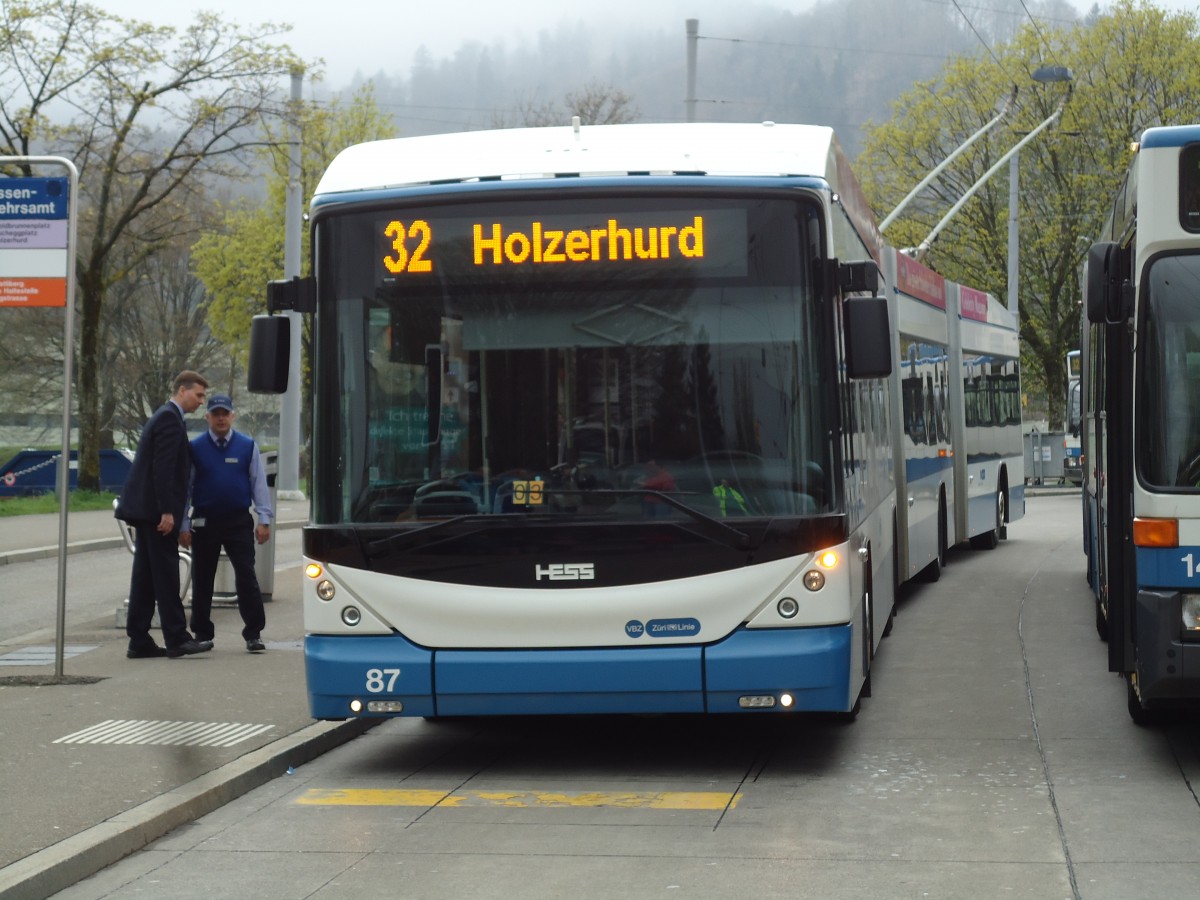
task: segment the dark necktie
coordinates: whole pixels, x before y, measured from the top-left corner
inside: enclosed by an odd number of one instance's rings
[[[226,447],[227,443],[226,439],[223,437],[219,437],[217,440],[217,446],[220,451],[224,451]]]

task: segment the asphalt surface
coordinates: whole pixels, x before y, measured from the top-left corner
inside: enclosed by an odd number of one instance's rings
[[[266,653],[246,652],[236,607],[214,609],[217,637],[213,652],[177,659],[127,660],[125,635],[113,616],[67,627],[62,678],[55,678],[55,635],[43,632],[0,643],[0,798],[0,898],[45,898],[135,851],[164,834],[301,765],[365,730],[362,722],[315,723],[308,714],[302,658],[303,625],[298,568],[293,565],[276,574],[272,602],[267,606]],[[19,578],[28,567],[59,558],[60,520],[58,514],[0,518],[0,577]],[[95,551],[124,551],[124,543],[111,512],[70,513],[67,526],[67,568],[76,573]],[[308,517],[307,501],[280,501],[276,530],[299,528]]]
[[[53,634],[0,642],[0,798],[0,900],[45,898],[88,877],[179,827],[355,738],[375,722],[315,723],[308,714],[302,655],[303,627],[298,568],[276,570],[272,603],[267,607],[266,653],[245,652],[236,608],[215,608],[217,639],[213,652],[179,659],[127,660],[125,635],[111,616],[67,629],[63,679],[54,678]],[[20,577],[22,565],[59,557],[59,516],[0,517],[0,576]],[[67,530],[68,567],[86,567],[89,552],[119,550],[125,546],[110,512],[71,513]],[[279,502],[277,529],[301,528],[309,513],[306,500]],[[1078,488],[1028,487],[1026,494],[1078,492]]]

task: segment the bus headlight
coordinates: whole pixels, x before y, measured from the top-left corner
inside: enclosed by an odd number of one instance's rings
[[[825,583],[825,575],[821,572],[814,569],[805,573],[803,577],[803,584],[809,590],[815,592],[821,590]]]
[[[1182,626],[1185,633],[1195,637],[1200,637],[1200,594],[1182,594]]]
[[[362,619],[362,615],[360,610],[353,606],[347,606],[341,612],[341,620],[348,626],[353,627],[358,625]]]
[[[779,600],[777,604],[777,612],[782,618],[789,619],[794,617],[798,614],[799,608],[799,604],[794,598],[788,597],[784,597]]]
[[[334,596],[336,592],[335,587],[329,580],[323,580],[316,585],[316,592],[319,598],[323,601],[330,601]]]

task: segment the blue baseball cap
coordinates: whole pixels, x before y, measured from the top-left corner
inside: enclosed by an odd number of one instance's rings
[[[225,394],[216,394],[209,399],[207,405],[207,410],[212,411],[217,409],[221,409],[232,412],[234,409],[231,398]]]

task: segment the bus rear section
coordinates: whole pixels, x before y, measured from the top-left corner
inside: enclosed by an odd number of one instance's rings
[[[1065,405],[1065,425],[1063,443],[1063,481],[1081,486],[1083,479],[1083,453],[1081,439],[1081,359],[1079,350],[1068,351],[1066,364],[1067,382]]]

